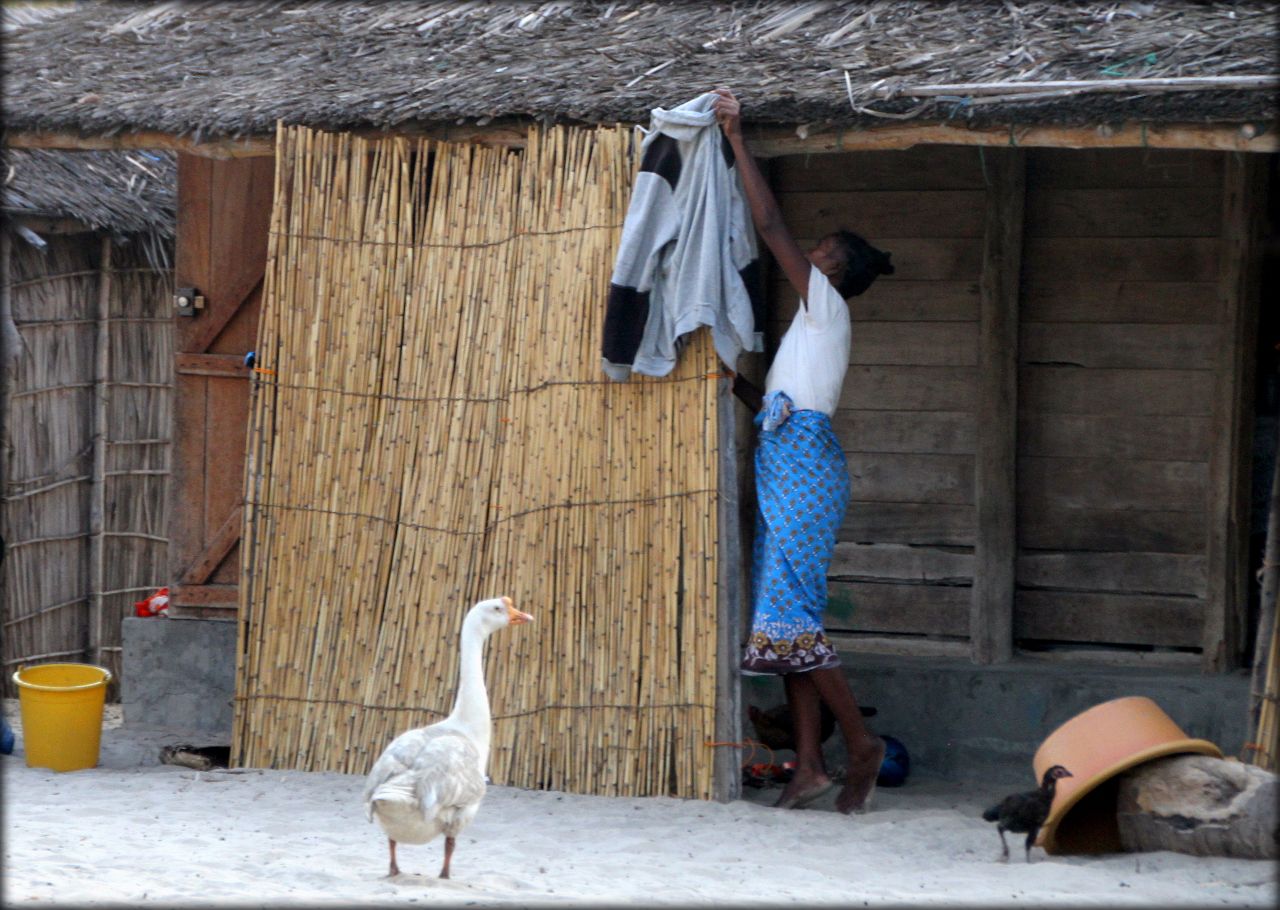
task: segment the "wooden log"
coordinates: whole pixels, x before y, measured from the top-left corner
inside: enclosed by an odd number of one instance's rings
[[[1280,841],[1276,838],[1280,821],[1280,782],[1275,773],[1233,760],[1201,755],[1176,755],[1146,763],[1119,776],[1116,809],[1122,849],[1133,852],[1167,850],[1199,856],[1223,856],[1256,859],[1280,858]]]

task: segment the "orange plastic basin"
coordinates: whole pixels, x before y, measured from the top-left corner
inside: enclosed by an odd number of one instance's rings
[[[1064,766],[1074,776],[1059,779],[1049,816],[1036,841],[1050,854],[1101,853],[1122,851],[1116,812],[1117,775],[1140,764],[1172,754],[1193,753],[1222,757],[1221,749],[1209,741],[1189,738],[1155,702],[1145,696],[1129,696],[1106,702],[1085,711],[1059,726],[1045,739],[1032,760],[1037,782],[1055,764]]]

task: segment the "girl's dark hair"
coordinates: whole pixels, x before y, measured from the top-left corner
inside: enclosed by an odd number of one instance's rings
[[[880,274],[893,274],[895,270],[891,262],[891,254],[875,248],[864,239],[852,231],[842,229],[833,232],[830,236],[834,237],[844,251],[845,268],[835,289],[846,299],[863,293]]]

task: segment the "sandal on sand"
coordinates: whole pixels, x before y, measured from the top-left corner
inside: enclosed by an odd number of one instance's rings
[[[797,809],[806,807],[830,792],[835,785],[833,781],[828,780],[827,782],[811,789],[804,793],[785,801],[780,800],[774,807],[784,809]]]
[[[868,812],[875,792],[879,770],[883,762],[887,749],[886,744],[881,740],[878,760],[876,764],[877,771],[871,778],[870,785],[865,796],[858,804],[847,810],[841,810],[848,814],[862,814]]]

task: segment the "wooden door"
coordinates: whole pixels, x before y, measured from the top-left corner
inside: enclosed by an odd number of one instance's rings
[[[243,359],[253,347],[257,333],[274,178],[274,158],[220,160],[180,154],[175,288],[194,288],[204,305],[192,315],[175,315],[174,469],[170,519],[170,566],[172,614],[176,616],[207,616],[234,612],[238,603],[239,543],[243,510],[243,475],[250,372]]]

